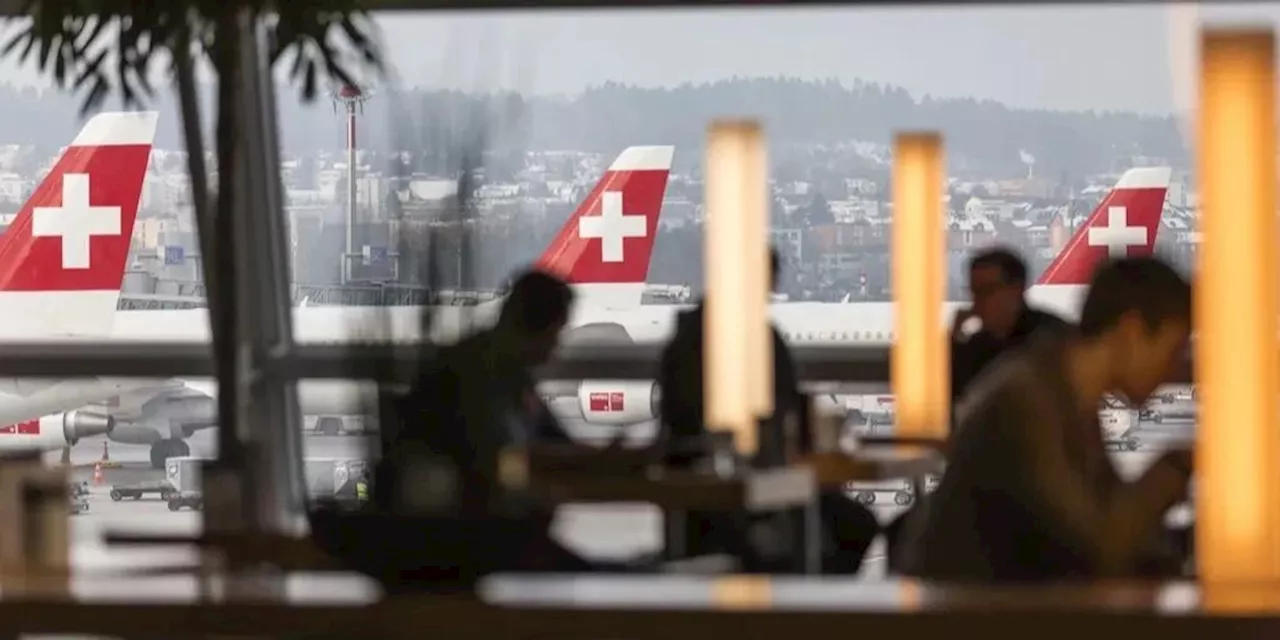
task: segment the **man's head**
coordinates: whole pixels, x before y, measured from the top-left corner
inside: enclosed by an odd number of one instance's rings
[[[499,315],[497,329],[510,339],[522,360],[532,367],[545,362],[558,344],[560,333],[567,323],[575,295],[568,283],[555,276],[542,271],[531,270],[517,276],[512,283]]]
[[[998,248],[985,251],[974,256],[969,262],[969,283],[974,313],[981,319],[983,330],[996,335],[1007,335],[1012,331],[1024,309],[1024,296],[1027,280],[1027,267],[1018,255],[1008,249]]]
[[[1099,342],[1110,355],[1111,386],[1135,405],[1146,402],[1159,386],[1167,382],[1184,356],[1191,329],[1192,293],[1190,282],[1168,264],[1157,258],[1124,258],[1104,264],[1095,273],[1081,312],[1079,326],[1082,337]]]

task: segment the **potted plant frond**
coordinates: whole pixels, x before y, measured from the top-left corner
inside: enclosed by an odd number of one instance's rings
[[[173,82],[178,94],[202,255],[206,263],[205,274],[215,274],[206,285],[219,381],[236,380],[238,349],[222,346],[235,342],[234,278],[218,278],[234,270],[230,251],[216,251],[230,246],[230,223],[238,188],[231,171],[218,171],[217,190],[209,189],[197,98],[196,69],[210,69],[217,80],[215,145],[218,168],[232,166],[242,140],[240,133],[241,52],[251,24],[267,30],[268,57],[273,68],[284,66],[304,102],[313,100],[332,84],[352,84],[358,72],[381,73],[382,65],[372,23],[360,0],[97,0],[23,0],[15,31],[3,48],[3,55],[35,66],[59,88],[79,95],[83,113],[96,111],[114,96],[127,108],[144,107],[156,92],[157,84]],[[236,411],[236,385],[223,385],[219,392],[220,444],[237,450],[233,429],[227,428]],[[236,455],[222,447],[223,456]]]

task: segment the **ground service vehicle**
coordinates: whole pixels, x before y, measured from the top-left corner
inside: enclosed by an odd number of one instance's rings
[[[168,501],[176,491],[171,483],[166,479],[124,484],[112,486],[110,493],[111,500],[118,502],[125,498],[137,500],[148,494],[158,494],[161,500]]]
[[[167,503],[168,509],[175,512],[185,507],[197,511],[202,510],[203,504],[202,493],[193,491],[175,491],[168,496]]]

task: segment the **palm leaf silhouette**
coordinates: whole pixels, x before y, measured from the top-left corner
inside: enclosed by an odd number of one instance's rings
[[[352,83],[358,67],[381,73],[382,63],[371,22],[358,0],[296,0],[273,2],[266,0],[96,0],[22,0],[20,7],[29,21],[3,45],[2,54],[33,65],[59,87],[81,96],[83,114],[97,110],[115,93],[126,108],[143,107],[156,92],[151,80],[167,68],[175,77],[180,100],[205,273],[219,274],[206,284],[219,387],[220,456],[235,462],[242,452],[236,434],[237,385],[225,383],[237,379],[240,353],[236,347],[236,263],[231,256],[231,220],[239,186],[228,170],[219,171],[216,202],[208,188],[193,68],[207,62],[217,76],[216,169],[232,166],[239,150],[242,45],[251,35],[244,25],[265,28],[270,65],[285,62],[304,102],[313,100],[324,82]]]
[[[98,109],[115,93],[128,109],[145,105],[156,92],[151,80],[174,63],[173,53],[180,48],[192,52],[195,58],[215,62],[238,16],[245,12],[253,18],[270,18],[272,64],[285,62],[304,102],[314,100],[324,86],[332,82],[351,83],[359,70],[382,72],[383,64],[373,25],[360,0],[291,0],[285,3],[266,0],[95,0],[22,0],[20,13],[31,20],[7,41],[2,50],[4,56],[31,63],[63,89],[80,94],[84,113]]]

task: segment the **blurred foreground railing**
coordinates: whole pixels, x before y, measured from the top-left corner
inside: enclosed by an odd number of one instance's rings
[[[0,377],[139,377],[143,378],[214,377],[210,345],[195,344],[115,343],[27,343],[0,345]],[[263,374],[288,379],[317,378],[345,378],[404,382],[404,377],[393,372],[411,372],[419,362],[431,357],[435,349],[425,345],[400,344],[392,345],[296,345],[291,351],[267,355]],[[663,346],[654,344],[563,347],[539,375],[544,380],[615,379],[653,380]],[[797,347],[792,350],[799,380],[862,383],[885,385],[889,379],[889,347],[832,346],[828,347]],[[1191,361],[1184,361],[1175,382],[1191,382]]]

